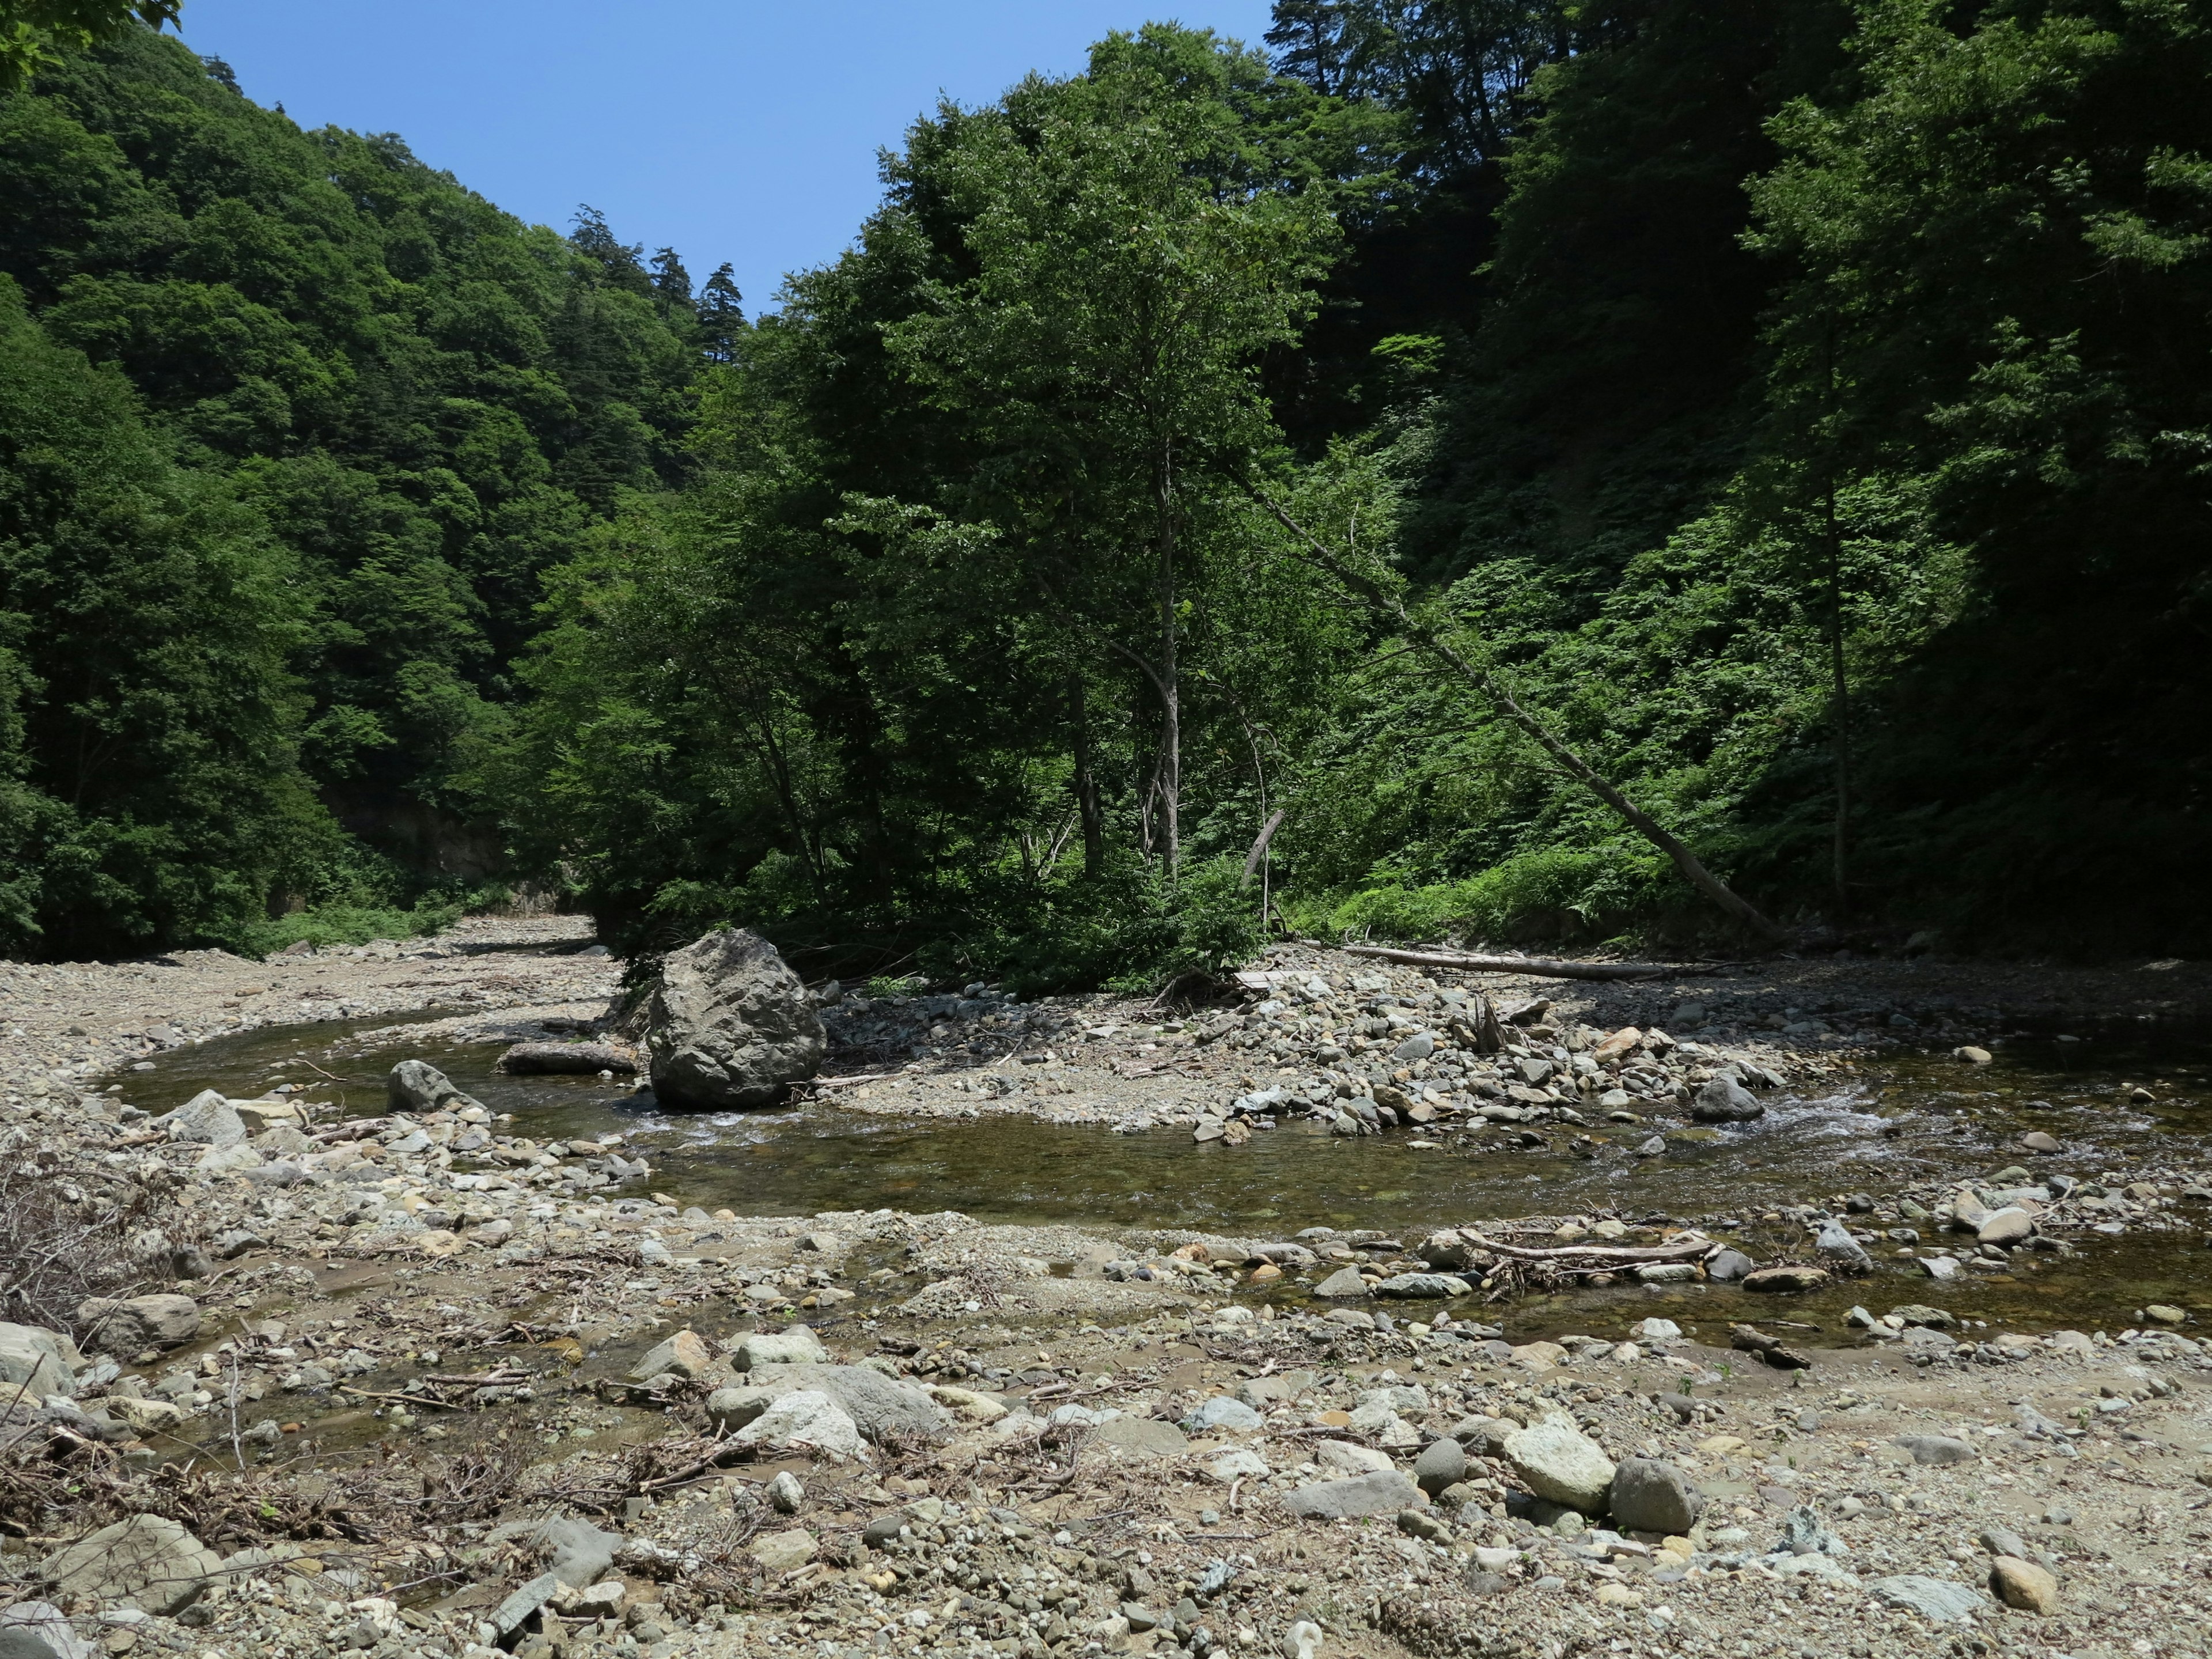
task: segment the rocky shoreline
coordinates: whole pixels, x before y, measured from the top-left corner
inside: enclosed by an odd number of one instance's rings
[[[139,1281],[60,1311],[87,1340],[0,1340],[0,1375],[16,1383],[0,1484],[0,1618],[62,1658],[156,1648],[230,1658],[358,1650],[399,1659],[784,1652],[1496,1654],[2063,1651],[2081,1656],[2202,1648],[2211,1358],[2174,1307],[2117,1330],[1977,1329],[1944,1310],[1948,1279],[2029,1271],[2112,1228],[2196,1245],[2208,1188],[2179,1164],[2055,1180],[2028,1166],[1864,1195],[1816,1194],[1743,1232],[1589,1212],[1394,1238],[1372,1229],[1303,1228],[1297,1237],[982,1224],[890,1210],[749,1218],[656,1202],[650,1170],[618,1145],[532,1142],[417,1073],[382,1116],[324,1121],[295,1096],[208,1103],[158,1127],[117,1107],[102,1079],[164,1042],[342,1006],[356,1019],[449,1006],[446,1031],[517,1041],[574,1030],[605,1010],[619,969],[563,921],[476,923],[433,946],[270,965],[216,960],[13,971],[3,1048],[10,1199],[64,1216],[131,1206]],[[1291,947],[1261,966],[1237,1008],[1170,1018],[1128,1002],[850,997],[831,1024],[840,1099],[864,1110],[1150,1121],[1205,1144],[1302,1106],[1346,1134],[1647,1133],[1698,1104],[1813,1081],[1902,1043],[2001,1044],[2014,1019],[1933,1019],[1934,998],[1815,996],[1765,966],[1744,987],[1486,985],[1504,1020],[1452,1022],[1454,984]],[[1715,1288],[1712,1316],[1509,1342],[1511,1288],[1553,1275],[1719,1284],[1743,1268],[1855,1278],[1899,1252],[1929,1263],[1923,1302],[1854,1308],[1861,1346],[1803,1351],[1790,1297]],[[2197,970],[2158,968],[2100,1003],[2073,987],[2073,1016],[2179,1018]]]

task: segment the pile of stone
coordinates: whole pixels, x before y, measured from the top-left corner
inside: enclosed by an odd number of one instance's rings
[[[1786,1083],[1782,1066],[1677,1040],[1657,1028],[1609,1031],[1553,1018],[1553,1002],[1540,997],[1499,1008],[1480,992],[1379,972],[1342,974],[1270,970],[1243,973],[1244,1006],[1200,1019],[1194,1042],[1248,1054],[1286,1077],[1204,1110],[1193,1128],[1194,1140],[1240,1145],[1285,1113],[1320,1117],[1345,1137],[1454,1121],[1503,1127],[1541,1124],[1639,1123],[1656,1115],[1727,1124],[1758,1117],[1765,1110],[1756,1093]]]

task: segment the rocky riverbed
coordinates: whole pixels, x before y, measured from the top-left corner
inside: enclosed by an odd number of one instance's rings
[[[2212,1352],[2197,1342],[2208,1154],[2183,1050],[2101,1067],[2048,1106],[2005,1096],[2008,1046],[2186,1022],[2202,1010],[2203,975],[2185,964],[2078,975],[1931,963],[1775,963],[1672,981],[1592,987],[1445,975],[1287,946],[1220,1007],[1170,1011],[1103,999],[839,997],[826,1093],[859,1118],[1069,1120],[1069,1135],[1123,1128],[1218,1171],[1302,1134],[1333,1158],[1549,1157],[1523,1206],[1379,1225],[1296,1213],[1231,1229],[1042,1218],[1002,1225],[909,1203],[774,1214],[773,1192],[716,1206],[662,1190],[682,1160],[647,1134],[534,1136],[513,1112],[410,1073],[381,1100],[356,1083],[434,1043],[564,1040],[604,1014],[619,969],[562,921],[475,923],[436,943],[259,964],[199,953],[157,963],[15,969],[6,987],[7,1213],[83,1253],[118,1208],[125,1258],[14,1274],[61,1334],[0,1331],[0,1374],[15,1384],[0,1484],[0,1619],[54,1653],[471,1655],[856,1653],[1706,1654],[2197,1651],[2205,1628]],[[1626,1207],[1570,1170],[1652,1170],[1825,1090],[1897,1091],[1863,1136],[1914,1156],[1739,1194],[1711,1163],[1703,1202]],[[160,1092],[248,1030],[312,1015],[293,1055],[189,1104]],[[2075,1328],[2037,1310],[2087,1305],[2101,1269],[2163,1287]]]

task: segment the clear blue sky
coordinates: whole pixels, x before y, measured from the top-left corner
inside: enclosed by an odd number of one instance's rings
[[[196,51],[228,60],[248,97],[284,107],[299,124],[400,133],[420,156],[518,216],[566,229],[579,202],[599,207],[624,241],[677,247],[696,280],[725,259],[732,262],[750,312],[770,301],[783,273],[835,258],[878,197],[875,157],[943,92],[966,104],[988,101],[1031,69],[1061,74],[1079,70],[1093,39],[1163,15],[1261,46],[1270,10],[1266,0],[819,0],[808,3],[690,0],[185,0],[182,37]]]

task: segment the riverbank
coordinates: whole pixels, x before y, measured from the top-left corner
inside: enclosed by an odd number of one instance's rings
[[[451,1007],[441,1036],[502,1041],[593,1018],[619,971],[559,921],[473,924],[438,954],[18,971],[6,1010],[9,1150],[79,1205],[143,1195],[184,1249],[156,1290],[192,1311],[139,1346],[70,1369],[71,1404],[26,1402],[11,1429],[0,1594],[57,1601],[106,1651],[464,1656],[487,1643],[534,1656],[879,1652],[1279,1651],[1310,1623],[1324,1654],[1919,1653],[1987,1645],[2087,1656],[2195,1650],[2202,1622],[2209,1358],[2191,1310],[2068,1333],[2032,1317],[2039,1255],[1980,1248],[1956,1191],[1899,1188],[1839,1216],[1866,1249],[1955,1260],[1956,1284],[1832,1268],[1833,1300],[1862,1297],[1876,1330],[1850,1339],[1820,1294],[1759,1297],[1704,1279],[1615,1296],[1539,1339],[1442,1243],[1345,1224],[1301,1237],[1076,1224],[1007,1226],[882,1207],[773,1217],[663,1202],[636,1145],[526,1141],[457,1103],[380,1119],[269,1112],[248,1146],[171,1141],[128,1121],[91,1066],[145,1064],[155,1014],[181,1039],[343,1006],[355,1022]],[[1474,1069],[1413,1075],[1395,1027],[1325,1022],[1330,999],[1267,980],[1224,1030],[1121,1001],[890,1010],[877,1037],[846,1044],[838,1067],[887,1069],[951,1109],[1149,1115],[1188,1140],[1235,1094],[1333,1072],[1404,1098],[1603,1115],[1601,1091],[1553,1086],[1543,1104],[1479,1092]],[[1638,1054],[1826,1077],[1943,1044],[2002,1046],[2023,1015],[1994,995],[1943,1026],[1902,963],[1885,995],[1914,1029],[1814,1008],[1796,970],[1634,987],[1528,986],[1553,1006],[1516,1027],[1515,1047],[1565,1050],[1581,1028],[1638,1027]],[[1559,1413],[1603,1459],[1663,1462],[1704,1500],[1680,1533],[1580,1519],[1534,1499],[1544,1473],[1510,1437]],[[2202,1173],[2179,1154],[2026,1202],[2054,1245],[2094,1247],[2104,1227],[2185,1254],[2202,1248]],[[173,1564],[191,1595],[143,1618],[114,1582],[41,1571],[69,1539],[135,1513],[170,1516],[206,1551]],[[2197,994],[2193,969],[2031,978],[2098,1036]],[[1489,1235],[1656,1248],[1697,1229],[1585,1207]],[[1820,1261],[1812,1225],[1832,1195],[1729,1234],[1760,1261]],[[1285,953],[1257,971],[1373,978],[1413,1018],[1420,975]],[[804,1322],[819,1334],[824,1370],[772,1367],[747,1340]],[[1730,1337],[1752,1323],[1813,1364],[1776,1370]],[[1458,1271],[1463,1295],[1392,1297],[1387,1280]],[[1996,1555],[2014,1595],[2053,1601],[2041,1613],[2002,1606],[1985,1588]],[[1929,1200],[1910,1249],[1883,1236],[1914,1191]],[[953,1085],[995,1071],[1021,1085],[987,1098]],[[1471,1105],[1464,1136],[1521,1132]],[[1722,1017],[1669,1031],[1694,994]],[[766,1420],[774,1431],[739,1456],[726,1439]],[[1935,1059],[1966,1079],[1990,1074],[1945,1048]],[[1412,1120],[1345,1157],[1427,1132]]]

